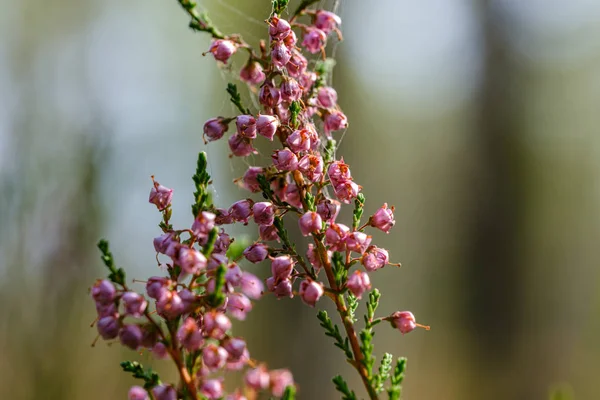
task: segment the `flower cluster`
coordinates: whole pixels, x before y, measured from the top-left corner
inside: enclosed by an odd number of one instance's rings
[[[238,75],[257,96],[262,109],[253,112],[244,106],[235,85],[229,84],[228,92],[240,115],[220,116],[207,120],[203,129],[205,142],[219,140],[235,125],[227,139],[232,156],[243,157],[258,153],[254,145],[255,140],[278,142],[268,165],[250,166],[239,181],[250,197],[238,200],[227,208],[218,208],[209,201],[205,154],[200,154],[194,180],[196,191],[192,210],[194,219],[189,228],[175,229],[170,222],[173,191],[153,180],[149,201],[162,213],[161,234],[153,240],[158,262],[165,274],[148,278],[143,295],[132,290],[126,285],[124,271],[116,268],[106,243],[100,242],[104,261],[110,271],[109,279],[98,280],[91,290],[98,312],[97,331],[106,340],[118,338],[123,345],[135,350],[148,349],[158,358],[170,357],[177,366],[181,380],[180,386],[165,385],[154,375],[139,374],[145,381],[144,387],[134,385],[129,392],[129,399],[225,398],[223,381],[225,371],[246,370],[244,384],[226,399],[254,398],[258,392],[265,391],[276,397],[293,398],[294,380],[288,370],[272,370],[250,358],[244,339],[232,335],[231,318],[244,320],[253,307],[252,301],[268,293],[280,298],[298,297],[312,308],[325,296],[332,300],[343,322],[345,338],[325,313],[319,312],[320,322],[360,375],[370,398],[376,399],[391,371],[391,357],[384,357],[379,373],[373,370],[372,327],[387,320],[404,335],[419,326],[411,312],[399,311],[380,319],[374,316],[380,296],[376,288],[368,294],[366,328],[357,333],[354,316],[359,300],[371,287],[370,273],[391,264],[388,251],[373,244],[367,230],[373,228],[388,233],[395,223],[394,208],[383,204],[361,225],[365,197],[344,160],[335,158],[335,133],[347,128],[348,120],[338,104],[338,93],[327,84],[330,67],[325,50],[328,38],[335,33],[340,40],[341,19],[330,11],[301,8],[287,21],[280,16],[287,0],[276,0],[266,26],[269,39],[257,53],[238,36],[225,36],[215,29],[207,18],[198,14],[189,0],[178,0],[192,18],[191,28],[209,32],[213,40],[207,53],[220,63],[227,64],[239,49],[247,50],[249,55]],[[258,240],[238,253],[231,248],[232,240],[223,227],[235,223],[256,225]],[[270,264],[269,276],[263,281],[239,265],[246,262],[250,265],[265,262]],[[310,242],[304,252],[289,237],[290,219]],[[404,364],[399,360],[388,394],[398,393]],[[337,219],[343,205],[353,206],[353,222],[348,226]],[[336,387],[348,398],[355,398],[341,377],[335,377]],[[306,53],[319,55],[322,59],[309,63]],[[308,25],[297,21],[301,16],[308,17]],[[259,193],[264,197],[259,201],[251,196]]]

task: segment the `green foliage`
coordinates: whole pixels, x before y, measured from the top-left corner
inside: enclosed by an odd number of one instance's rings
[[[281,400],[295,400],[296,392],[296,388],[293,386],[287,386],[281,398]]]
[[[272,3],[272,14],[279,15],[281,15],[283,11],[287,8],[289,1],[290,0],[273,0]]]
[[[297,118],[301,111],[302,111],[302,107],[301,107],[299,102],[297,101],[292,101],[289,107],[290,115],[290,126],[293,128],[297,128],[298,124],[298,122]]]
[[[354,392],[350,390],[347,384],[344,380],[340,375],[336,375],[332,380],[337,390],[343,395],[342,400],[357,400],[357,398]]]
[[[230,245],[228,249],[226,254],[229,260],[236,260],[242,257],[244,250],[249,246],[251,242],[247,237],[239,236]]]
[[[345,266],[342,254],[338,252],[334,252],[332,258],[332,270],[334,274],[336,282],[337,288],[341,288],[346,284],[348,272]]]
[[[383,392],[384,388],[384,384],[386,380],[390,377],[390,372],[392,368],[393,356],[389,353],[385,353],[381,361],[380,366],[377,373],[372,379],[371,384],[377,393]]]
[[[215,275],[215,285],[214,292],[208,296],[208,302],[212,308],[216,308],[224,304],[225,300],[225,295],[223,289],[225,285],[225,280],[226,268],[222,263],[217,269]]]
[[[194,193],[194,203],[192,206],[193,217],[196,218],[201,211],[204,210],[210,206],[210,196],[208,190],[208,185],[210,181],[210,176],[207,171],[207,157],[205,152],[199,152],[198,157],[196,171],[192,178],[193,179],[196,191]]]
[[[372,329],[372,322],[374,318],[375,312],[378,306],[380,297],[380,292],[376,289],[375,289],[369,293],[369,298],[367,302],[367,313],[364,317],[365,321],[365,328],[362,329],[359,335],[361,340],[361,351],[364,355],[362,362],[366,369],[372,385],[376,388],[377,386],[373,384],[377,382],[378,377],[373,375],[373,367],[376,359],[373,353],[374,348],[373,341],[374,333]]]
[[[212,23],[207,14],[204,12],[200,14],[195,10],[196,4],[194,1],[188,0],[177,0],[182,7],[188,14],[191,18],[189,26],[192,30],[202,32],[208,32],[212,37],[221,39],[226,38]]]
[[[358,322],[355,316],[356,309],[358,308],[359,302],[357,298],[351,293],[349,292],[347,296],[348,306],[348,315],[349,319],[353,322],[352,323]]]
[[[309,192],[307,190],[305,197],[305,202],[307,210],[311,211],[315,211],[316,209],[315,201],[315,197]]]
[[[218,230],[217,228],[213,228],[209,233],[207,240],[207,242],[203,247],[202,252],[207,258],[211,255],[214,248],[214,245],[218,237]]]
[[[388,392],[389,400],[396,400],[400,399],[401,391],[401,384],[403,380],[405,375],[406,365],[407,361],[406,358],[399,358],[397,362],[392,376],[391,377],[391,387],[386,391]]]
[[[367,313],[365,316],[365,321],[366,327],[370,328],[375,325],[373,322],[375,316],[375,312],[378,306],[381,295],[378,289],[375,289],[369,293],[369,299],[367,303]]]
[[[324,60],[320,60],[316,61],[315,72],[317,75],[317,79],[314,86],[316,88],[327,85],[327,81],[333,70],[336,64],[335,60],[331,58],[327,58]]]
[[[320,324],[325,330],[326,336],[332,337],[335,341],[335,346],[343,350],[347,358],[351,360],[353,359],[353,355],[350,347],[348,338],[342,338],[341,334],[337,325],[333,324],[326,311],[322,310],[318,312],[317,316],[320,322]]]
[[[143,387],[148,390],[149,390],[161,383],[160,379],[157,373],[150,368],[144,369],[142,365],[135,361],[124,361],[120,363],[122,369],[126,372],[131,372],[134,378],[145,380]]]
[[[283,217],[277,216],[274,220],[274,225],[276,228],[283,247],[285,251],[297,254],[296,249],[294,244],[290,241],[288,233],[284,226]]]
[[[116,267],[112,253],[110,252],[108,240],[103,239],[98,242],[97,245],[101,252],[102,253],[101,258],[105,265],[110,271],[108,278],[113,282],[123,286],[125,283],[126,276],[125,271],[121,268]]]
[[[365,196],[361,193],[360,192],[355,200],[355,207],[353,213],[353,229],[355,230],[359,227],[361,218],[363,214],[363,209],[365,201]]]
[[[324,156],[324,162],[327,164],[333,162],[336,148],[336,141],[333,139],[328,139],[323,152]]]
[[[242,114],[246,114],[251,115],[251,111],[247,108],[244,108],[241,101],[241,96],[238,90],[237,85],[232,83],[228,83],[226,91],[230,96],[230,100],[238,109]]]

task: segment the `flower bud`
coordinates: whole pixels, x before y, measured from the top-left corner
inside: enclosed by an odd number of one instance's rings
[[[337,102],[337,92],[332,87],[323,86],[318,89],[317,96],[317,101],[319,106],[323,108],[332,108],[336,106]]]
[[[283,40],[284,45],[289,49],[292,51],[293,49],[294,51],[297,41],[297,37],[294,31],[292,30],[289,35],[285,38]]]
[[[200,393],[204,396],[210,400],[216,400],[222,398],[224,389],[223,386],[222,379],[208,379],[210,380],[205,380],[200,388]]]
[[[257,391],[263,390],[269,387],[270,381],[270,376],[267,370],[264,365],[261,365],[256,368],[247,371],[244,379],[247,386]]]
[[[339,184],[347,181],[352,180],[351,173],[348,164],[344,163],[343,159],[339,161],[335,161],[331,163],[328,169],[328,175],[331,182],[333,186],[339,185]]]
[[[300,291],[299,293],[301,298],[304,302],[312,307],[314,307],[316,303],[321,297],[324,293],[323,284],[310,280],[303,280],[300,285]]]
[[[272,394],[276,397],[281,397],[285,391],[286,387],[294,385],[293,377],[290,371],[286,369],[279,369],[277,370],[272,370],[270,373],[270,385]]]
[[[239,286],[242,275],[242,271],[238,264],[237,264],[233,262],[227,266],[226,274],[225,275],[225,282],[232,286],[235,287]]]
[[[204,314],[203,327],[204,333],[209,337],[219,340],[223,339],[227,331],[230,330],[232,325],[231,322],[227,316],[221,312],[213,310]]]
[[[381,230],[386,233],[389,233],[390,229],[395,225],[395,221],[393,212],[395,207],[388,208],[387,203],[383,203],[385,204],[380,208],[373,214],[369,220],[369,225]]]
[[[178,262],[181,267],[183,273],[190,274],[198,274],[207,267],[207,260],[205,256],[197,250],[193,248],[183,247],[180,250],[178,257]]]
[[[264,81],[265,77],[262,66],[257,62],[249,60],[240,71],[240,79],[246,83],[255,85],[259,84]]]
[[[305,71],[307,67],[308,63],[307,59],[298,51],[294,49],[292,51],[292,55],[290,59],[286,65],[288,73],[291,77],[297,78],[301,76]]]
[[[165,187],[161,185],[157,182],[153,180],[153,186],[150,193],[149,198],[149,202],[157,206],[158,210],[162,211],[167,208],[170,204],[172,199],[173,194],[173,190]]]
[[[348,277],[347,286],[350,292],[356,297],[360,299],[365,291],[371,288],[371,285],[369,277],[367,273],[357,270],[352,274]]]
[[[191,352],[200,349],[204,341],[201,331],[196,322],[192,317],[188,317],[181,325],[177,333],[177,338],[184,348]]]
[[[301,232],[303,236],[307,236],[313,233],[318,233],[322,228],[322,220],[319,214],[315,212],[309,211],[311,212],[307,212],[299,218],[299,227]]]
[[[289,147],[292,151],[296,153],[300,152],[307,151],[311,148],[311,143],[308,129],[302,129],[300,130],[295,130],[287,137],[286,142]]]
[[[227,265],[228,261],[226,254],[221,254],[217,253],[213,253],[208,261],[207,268],[210,271],[216,270],[220,265]]]
[[[363,254],[369,246],[372,239],[372,237],[362,232],[355,231],[348,234],[345,239],[348,250]]]
[[[266,259],[269,253],[267,246],[261,243],[255,243],[246,248],[243,252],[245,258],[252,263],[258,263]]]
[[[208,52],[212,53],[216,61],[220,61],[226,64],[229,59],[237,50],[237,44],[230,40],[222,39],[214,39],[210,47]]]
[[[277,41],[272,43],[271,48],[271,58],[273,65],[280,69],[284,67],[289,61],[291,57],[291,50],[286,46],[284,42]]]
[[[301,196],[300,192],[296,183],[289,183],[285,189],[283,199],[288,203],[297,208],[302,208]]]
[[[215,209],[215,224],[218,225],[230,224],[234,222],[233,218],[230,214],[228,210],[220,208]]]
[[[119,332],[120,327],[120,323],[116,315],[111,315],[104,317],[100,318],[97,323],[97,329],[101,337],[106,340],[112,339],[116,338]]]
[[[156,303],[156,309],[158,314],[168,319],[173,319],[179,316],[184,312],[185,306],[182,300],[177,292],[171,291],[164,291],[159,299]]]
[[[236,123],[237,133],[242,136],[248,139],[252,139],[256,138],[256,121],[254,117],[250,115],[240,115],[236,117]]]
[[[267,278],[266,282],[267,288],[270,292],[274,293],[277,298],[288,297],[293,299],[293,290],[292,283],[290,279],[286,279],[281,281],[277,280],[274,276]]]
[[[116,304],[113,302],[111,303],[105,304],[99,303],[95,303],[98,316],[100,318],[108,316],[116,316],[117,314],[117,308]]]
[[[257,153],[255,152],[257,151],[253,148],[251,140],[240,135],[236,133],[230,137],[228,141],[229,147],[233,155],[239,157],[245,157],[251,154]]]
[[[317,79],[317,77],[316,73],[312,72],[305,71],[298,77],[297,77],[299,84],[302,88],[304,93],[306,94],[310,93],[311,90]]]
[[[274,205],[270,202],[258,202],[253,205],[253,212],[254,222],[259,225],[272,225],[274,221]]]
[[[135,292],[130,291],[123,294],[122,298],[125,308],[125,314],[133,317],[138,318],[142,316],[147,306],[147,302],[143,296]]]
[[[143,387],[139,386],[132,386],[128,392],[128,400],[149,400],[149,397],[147,392]]]
[[[158,359],[165,359],[169,356],[168,351],[165,345],[161,342],[157,342],[152,348],[152,354]]]
[[[373,246],[372,246],[361,256],[361,262],[367,271],[374,271],[378,269],[383,268],[389,261],[389,254],[387,250]]]
[[[272,115],[265,115],[259,114],[256,120],[256,126],[258,134],[272,141],[279,125],[279,121],[277,117]]]
[[[250,300],[244,294],[240,293],[230,293],[227,297],[228,300],[227,305],[227,310],[231,316],[239,320],[245,320],[246,314],[252,310],[252,304]]]
[[[258,299],[261,297],[264,290],[264,286],[262,282],[259,278],[252,274],[248,272],[244,271],[241,278],[240,283],[240,288],[243,294],[252,299]]]
[[[123,345],[132,349],[133,350],[137,350],[141,343],[143,335],[141,328],[137,325],[132,324],[128,324],[123,327],[119,332],[120,341]]]
[[[223,137],[226,131],[227,132],[229,127],[227,123],[225,123],[225,119],[221,117],[218,117],[207,120],[205,123],[203,129],[204,136],[208,138],[208,141],[214,141],[219,139]]]
[[[167,232],[153,239],[153,244],[156,252],[163,254],[174,254],[175,250],[179,243],[172,232]]]
[[[146,291],[149,297],[158,300],[162,296],[163,292],[167,290],[168,286],[170,286],[171,282],[168,278],[162,277],[158,277],[154,276],[149,278],[146,284]]]
[[[245,200],[240,200],[236,202],[230,207],[229,212],[235,221],[240,222],[247,224],[248,221],[252,214],[253,201],[249,199],[243,199]]]
[[[214,344],[208,344],[202,351],[202,356],[204,364],[209,370],[214,371],[224,367],[227,360],[228,354],[226,350],[222,347],[218,346]]]
[[[407,311],[395,311],[391,316],[386,318],[386,320],[389,320],[394,328],[398,329],[402,334],[408,333],[419,327],[429,330],[431,327],[416,323],[415,317],[411,312]]]
[[[259,236],[262,241],[272,241],[279,240],[277,229],[274,225],[263,225],[259,226]]]
[[[246,350],[246,343],[243,339],[234,337],[228,339],[222,344],[223,348],[227,351],[228,355],[228,362],[234,362],[240,360],[244,354]]]
[[[269,22],[269,34],[272,40],[281,40],[286,38],[292,31],[289,22],[274,15]]]
[[[298,166],[298,170],[310,181],[314,183],[320,181],[323,175],[323,161],[321,157],[317,155],[309,154],[305,154],[299,161]]]
[[[274,108],[276,106],[281,102],[281,95],[278,88],[274,87],[272,82],[266,82],[261,88],[259,92],[259,96],[258,96],[260,104],[266,107]]]
[[[287,279],[290,277],[295,264],[294,260],[288,255],[284,255],[273,258],[271,264],[271,270],[272,274],[276,281],[282,281]]]
[[[339,111],[333,111],[325,116],[324,123],[324,130],[327,136],[331,136],[329,134],[330,132],[348,128],[348,121],[346,115]]]
[[[334,192],[338,199],[345,204],[349,204],[352,200],[356,198],[361,189],[361,187],[352,181],[346,181],[338,184],[334,186]]]
[[[346,244],[345,240],[347,235],[350,230],[347,226],[343,224],[339,224],[331,223],[329,227],[326,229],[325,236],[325,243],[330,246],[331,251],[344,251],[346,248]]]
[[[249,190],[254,193],[257,193],[261,191],[259,183],[257,179],[258,175],[264,174],[264,169],[260,167],[249,167],[242,178],[242,185],[245,189]],[[260,121],[260,115],[259,118]]]
[[[336,200],[324,199],[317,204],[317,211],[324,221],[329,222],[334,222],[338,215],[340,210],[341,206],[340,202]]]
[[[192,224],[191,229],[194,234],[197,238],[206,238],[215,226],[216,215],[210,212],[202,211],[196,218]]]
[[[115,301],[116,295],[116,289],[113,283],[106,279],[101,280],[97,280],[91,290],[92,296],[96,303],[106,305],[111,303]]]
[[[213,252],[213,253],[218,254],[226,254],[229,248],[231,243],[231,239],[229,235],[223,231],[218,234],[218,235],[214,245]]]
[[[158,386],[157,386],[152,389],[152,393],[155,400],[177,400],[177,392],[172,386],[163,384]]]
[[[337,15],[331,12],[324,10],[317,10],[317,11],[314,17],[314,24],[317,28],[322,30],[323,32],[327,34],[336,29],[341,23],[341,18]]]
[[[290,77],[291,78],[283,79],[280,86],[280,90],[282,101],[290,103],[300,99],[302,95],[302,91],[297,81]]]
[[[293,171],[297,169],[298,165],[298,159],[296,155],[289,149],[285,148],[285,149],[275,151],[272,156],[273,163],[278,170],[283,171]]]
[[[322,30],[315,28],[309,27],[304,34],[302,45],[306,48],[307,51],[313,54],[317,53],[325,46],[326,38],[326,34]]]

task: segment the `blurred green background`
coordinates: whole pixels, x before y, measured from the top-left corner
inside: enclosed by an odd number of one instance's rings
[[[344,43],[332,47],[339,61],[332,79],[351,124],[339,148],[367,197],[367,215],[384,202],[396,205],[397,226],[389,235],[374,235],[403,268],[387,268],[371,277],[384,294],[380,314],[407,309],[433,329],[404,336],[382,325],[376,335],[376,352],[388,351],[409,357],[404,399],[546,399],[550,386],[567,381],[578,399],[599,399],[598,370],[600,323],[599,267],[600,199],[600,1],[551,1],[381,0],[374,2],[349,0],[332,3],[343,19]],[[173,0],[0,1],[0,399],[124,399],[133,379],[118,369],[123,358],[149,359],[104,343],[91,347],[96,331],[88,327],[96,312],[87,292],[95,277],[104,275],[95,246],[99,237],[109,237],[118,263],[127,267],[130,276],[142,279],[157,272],[151,241],[158,233],[158,214],[147,202],[151,174],[175,191],[174,222],[187,227],[196,153],[207,149],[201,140],[202,124],[210,117],[235,113],[223,91],[233,73],[216,67],[213,59],[200,54],[208,49],[208,37],[189,32],[186,17]],[[361,391],[352,371],[319,328],[313,310],[297,302],[265,297],[237,330],[247,336],[252,354],[275,368],[289,366],[300,383],[300,399],[338,399],[329,378],[340,371]],[[259,43],[270,8],[268,0],[201,1],[217,25],[226,33],[240,32],[252,44]],[[244,161],[228,159],[225,141],[208,146],[217,204],[227,207],[244,193],[230,183],[244,171]],[[267,161],[267,150],[248,163]],[[156,367],[172,377],[167,364]],[[248,269],[264,276],[259,266]],[[254,235],[253,228],[236,232]]]

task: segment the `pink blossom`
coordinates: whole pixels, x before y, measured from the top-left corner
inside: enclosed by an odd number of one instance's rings
[[[308,51],[313,54],[317,53],[322,50],[320,49],[325,46],[326,38],[326,34],[321,30],[317,28],[310,27],[305,31],[302,44],[306,49]]]
[[[214,39],[210,47],[208,52],[212,53],[216,61],[220,61],[226,64],[229,59],[237,50],[237,45],[233,41],[222,39]]]
[[[224,133],[228,130],[229,127],[227,123],[225,123],[225,119],[221,117],[216,117],[218,118],[213,118],[206,121],[203,128],[204,136],[208,138],[208,141],[214,141],[219,139],[223,137]]]
[[[323,285],[321,283],[310,280],[303,280],[300,285],[300,289],[299,293],[302,300],[307,304],[314,307],[316,303],[321,297],[324,293]]]
[[[382,207],[377,210],[371,217],[369,220],[370,225],[381,230],[386,233],[389,233],[390,229],[395,225],[395,221],[393,212],[395,207],[388,208],[385,202]]]
[[[358,270],[348,276],[347,287],[354,296],[361,299],[363,293],[367,290],[371,288],[371,285],[369,277],[367,273]]]
[[[272,156],[273,163],[278,170],[283,171],[293,171],[297,169],[298,165],[298,159],[296,155],[289,149],[285,148],[285,149],[275,151]]]
[[[240,79],[245,82],[249,84],[257,85],[261,83],[265,78],[265,74],[262,67],[260,63],[253,61],[248,61],[240,71]]]

